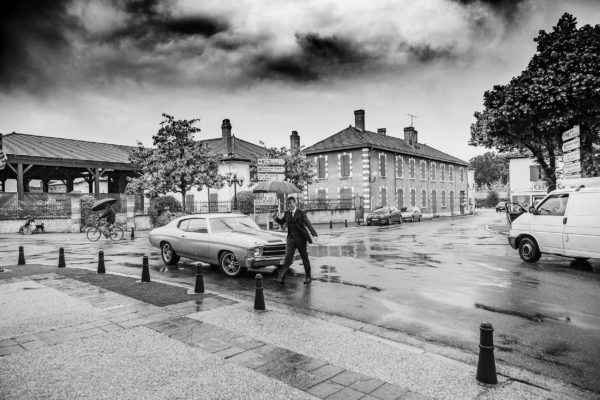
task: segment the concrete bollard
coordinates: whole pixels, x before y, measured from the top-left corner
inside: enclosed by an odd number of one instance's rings
[[[135,238],[135,229],[133,226],[131,229],[131,235],[130,240],[132,240],[132,242]]]
[[[60,247],[62,248],[59,248],[59,255],[58,268],[65,268],[66,266],[64,252],[64,248]]]
[[[333,223],[330,219],[330,223],[329,226],[330,224],[330,229],[334,228],[333,227]]]
[[[348,226],[348,222],[349,221],[345,220],[345,228],[349,227]]]
[[[493,328],[490,322],[480,324],[480,342],[479,349],[480,347],[476,379],[480,382],[488,384],[497,384],[497,378],[494,354],[493,335]]]
[[[263,278],[261,274],[257,274],[255,278],[256,282],[256,289],[255,296],[254,309],[260,311],[265,310],[265,305],[263,289]]]
[[[24,265],[26,264],[25,259],[24,252],[24,248],[23,246],[19,246],[18,264],[19,265]]]
[[[99,251],[98,260],[98,265],[97,272],[98,274],[102,274],[106,273],[105,266],[104,257],[104,253],[103,251]]]
[[[149,269],[148,256],[143,256],[143,264],[142,269],[141,282],[150,282],[150,274]]]
[[[196,279],[195,284],[194,293],[204,293],[205,289],[204,288],[203,276],[202,267],[201,265],[197,265],[196,268]]]

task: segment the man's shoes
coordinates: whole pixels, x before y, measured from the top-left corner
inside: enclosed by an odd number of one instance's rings
[[[304,281],[304,282],[302,283],[307,284],[311,283],[312,279],[311,277],[307,277]]]

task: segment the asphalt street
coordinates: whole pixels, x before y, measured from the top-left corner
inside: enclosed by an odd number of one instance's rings
[[[600,382],[600,261],[581,263],[565,258],[544,256],[536,265],[522,262],[515,251],[508,246],[506,236],[488,230],[485,226],[501,224],[504,215],[486,211],[481,215],[451,218],[388,226],[318,227],[320,241],[309,249],[315,282],[308,287],[302,284],[302,278],[292,276],[283,290],[268,279],[274,276],[266,272],[265,296],[268,302],[279,302],[297,306],[307,312],[316,311],[364,322],[392,333],[397,332],[435,343],[477,352],[479,323],[489,321],[494,325],[498,359],[599,392]],[[182,260],[178,269],[166,269],[162,263],[158,249],[151,249],[143,232],[133,241],[111,242],[107,240],[91,243],[81,234],[4,235],[0,237],[0,266],[16,262],[18,244],[24,244],[27,262],[53,263],[58,261],[58,247],[64,246],[68,265],[93,269],[98,250],[104,250],[107,270],[131,274],[139,274],[142,255],[149,255],[153,278],[191,283],[194,278],[194,261]],[[206,287],[243,296],[252,296],[254,291],[254,273],[248,273],[237,279],[226,279],[215,267],[205,268]],[[304,269],[296,263],[293,269],[299,276]]]

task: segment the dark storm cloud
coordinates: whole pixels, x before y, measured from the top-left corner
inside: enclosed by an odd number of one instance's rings
[[[483,6],[488,8],[508,21],[512,22],[518,18],[520,10],[524,4],[529,2],[531,0],[450,0],[465,6]]]
[[[335,74],[343,74],[355,72],[359,69],[374,62],[376,57],[365,51],[360,44],[349,39],[336,36],[321,36],[316,33],[296,33],[297,50],[288,54],[262,54],[255,57],[253,73],[260,79],[278,79],[302,82],[317,80]]]
[[[413,59],[422,64],[431,63],[444,60],[452,60],[459,56],[452,44],[437,48],[430,44],[413,44],[403,43],[399,47],[406,51]]]
[[[67,10],[69,1],[65,0],[46,1],[41,0],[0,1],[0,90],[9,90],[17,87],[31,90],[43,86],[54,79],[56,74],[60,74],[70,56],[71,46],[67,36],[68,32],[74,32],[80,29],[77,19],[68,14]]]

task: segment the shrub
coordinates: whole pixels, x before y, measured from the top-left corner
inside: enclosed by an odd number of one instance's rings
[[[169,195],[165,196],[158,197],[152,201],[151,206],[149,212],[150,221],[152,225],[156,227],[164,225],[174,218],[173,215],[182,212],[181,202],[174,197]],[[164,213],[168,213],[164,216],[162,214]]]
[[[80,230],[83,231],[84,227],[94,224],[96,216],[95,212],[91,210],[94,203],[97,199],[92,195],[82,195],[80,201],[81,222],[80,226]]]
[[[237,199],[239,211],[246,214],[251,214],[254,210],[254,204],[255,194],[251,191],[242,191],[237,193]],[[231,202],[231,209],[234,209],[235,205],[235,199],[236,198],[232,197]]]

